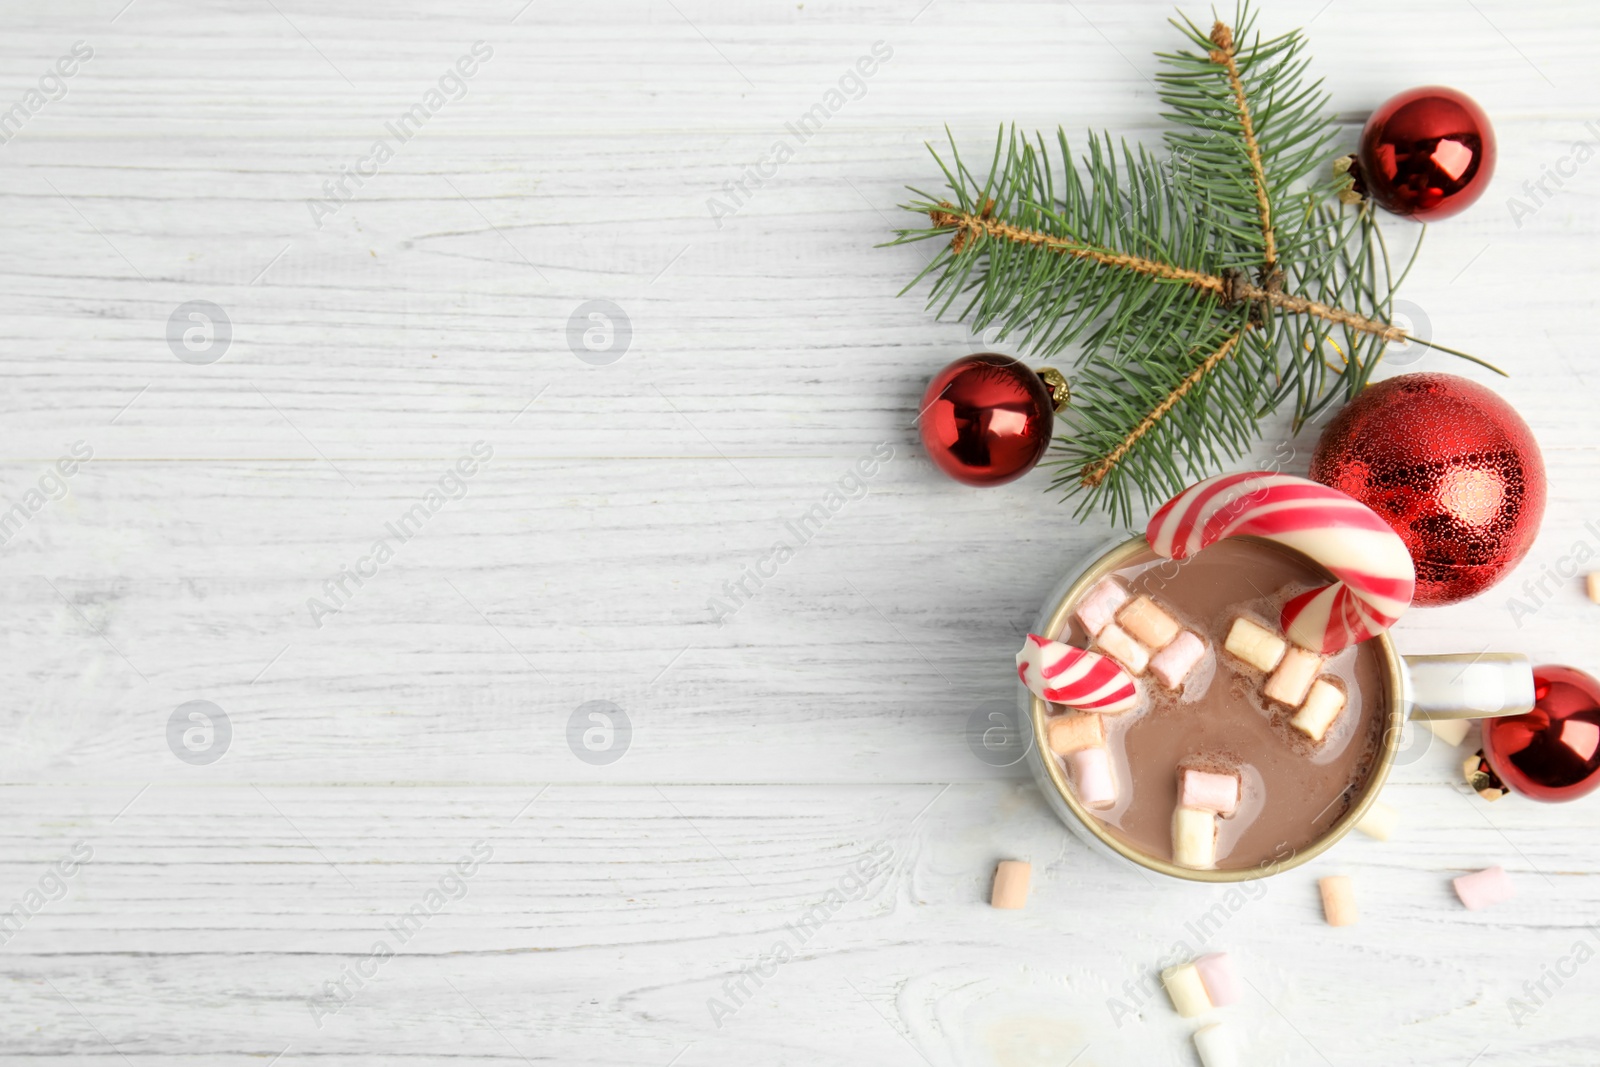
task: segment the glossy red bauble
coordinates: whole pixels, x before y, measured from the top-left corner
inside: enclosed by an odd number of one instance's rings
[[[956,481],[975,486],[995,486],[1021,477],[1041,459],[1051,439],[1055,403],[1050,389],[1035,371],[1011,357],[990,353],[967,356],[952,363],[932,379],[922,399],[919,429],[927,454],[940,469]]]
[[[1438,86],[1429,86],[1406,91],[1389,100],[1371,115],[1363,131],[1358,152],[1358,190],[1390,212],[1422,221],[1440,220],[1464,210],[1480,197],[1490,181],[1496,161],[1495,136],[1486,114],[1471,98],[1455,90]]]
[[[1391,378],[1368,387],[1328,425],[1313,455],[1310,476],[1365,503],[1387,521],[1405,542],[1416,567],[1415,605],[1440,605],[1464,600],[1494,585],[1526,555],[1538,532],[1546,501],[1546,479],[1541,455],[1533,435],[1516,411],[1493,391],[1468,379],[1440,373],[1420,373]]]
[[[1536,708],[1524,715],[1483,720],[1483,752],[1495,774],[1512,790],[1536,800],[1550,802],[1572,800],[1600,787],[1600,681],[1581,671],[1565,666],[1549,665],[1534,667]]]

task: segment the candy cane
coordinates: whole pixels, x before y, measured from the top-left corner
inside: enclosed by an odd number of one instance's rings
[[[1328,654],[1389,629],[1411,602],[1415,585],[1414,564],[1403,541],[1374,511],[1345,493],[1299,477],[1265,472],[1248,472],[1207,478],[1177,495],[1153,515],[1145,535],[1156,554],[1181,560],[1226,537],[1246,535],[1260,536],[1297,550],[1329,570],[1339,581],[1297,596],[1283,606],[1282,629],[1295,644]]]
[[[1130,710],[1137,702],[1137,691],[1133,678],[1114,661],[1097,653],[1031,634],[1016,659],[1019,678],[1031,692],[1045,700],[1081,710],[1110,714]]]

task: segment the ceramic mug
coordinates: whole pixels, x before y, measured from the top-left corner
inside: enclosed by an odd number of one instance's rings
[[[1527,713],[1535,704],[1532,665],[1526,655],[1503,653],[1403,656],[1395,648],[1389,633],[1368,639],[1379,647],[1386,670],[1386,726],[1380,747],[1362,793],[1339,820],[1308,845],[1261,866],[1233,869],[1190,869],[1143,852],[1114,836],[1077,798],[1046,739],[1049,704],[1019,684],[1023,725],[1033,733],[1026,760],[1048,802],[1069,829],[1100,853],[1174,878],[1211,883],[1251,881],[1290,869],[1315,858],[1347,834],[1363,818],[1381,790],[1398,751],[1402,729],[1407,719],[1472,719]],[[1105,551],[1085,567],[1069,574],[1051,593],[1032,632],[1052,639],[1069,630],[1070,607],[1101,579],[1151,552],[1147,540],[1141,535]],[[1302,555],[1307,565],[1323,574],[1328,572]]]

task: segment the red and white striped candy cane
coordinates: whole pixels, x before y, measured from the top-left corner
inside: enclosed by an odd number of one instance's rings
[[[1339,581],[1294,597],[1284,607],[1281,620],[1284,631],[1297,645],[1328,654],[1389,629],[1410,604],[1416,583],[1413,562],[1403,541],[1379,515],[1347,494],[1304,478],[1266,472],[1248,472],[1214,477],[1200,482],[1170,500],[1152,516],[1145,534],[1156,554],[1181,560],[1226,537],[1256,535],[1296,549],[1329,570]]]
[[[1030,691],[1045,700],[1080,710],[1107,714],[1123,712],[1135,706],[1138,696],[1133,678],[1116,662],[1097,653],[1031,634],[1016,659],[1019,678]]]

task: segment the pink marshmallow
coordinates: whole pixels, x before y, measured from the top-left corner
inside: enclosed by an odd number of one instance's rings
[[[1240,784],[1238,776],[1183,768],[1181,772],[1179,806],[1195,808],[1216,813],[1221,816],[1231,816],[1235,811],[1239,800]]]
[[[1080,623],[1091,637],[1096,636],[1114,620],[1116,613],[1128,599],[1128,592],[1118,581],[1108,578],[1101,581],[1083,597],[1074,611]]]
[[[1199,975],[1208,997],[1214,1007],[1221,1007],[1235,1002],[1239,999],[1238,984],[1231,958],[1225,953],[1214,953],[1198,958],[1193,964]]]
[[[1511,899],[1515,896],[1515,887],[1502,867],[1495,866],[1453,879],[1454,888],[1463,905],[1470,910],[1477,910]]]
[[[1090,747],[1073,752],[1068,758],[1078,798],[1085,806],[1093,808],[1109,808],[1117,802],[1117,792],[1108,750],[1103,747]]]
[[[1560,742],[1575,753],[1581,760],[1588,761],[1600,747],[1600,725],[1584,720],[1573,718],[1561,723]]]
[[[1169,689],[1179,689],[1184,679],[1205,654],[1205,645],[1196,635],[1188,631],[1183,631],[1151,659],[1149,669],[1158,676],[1162,683]]]

